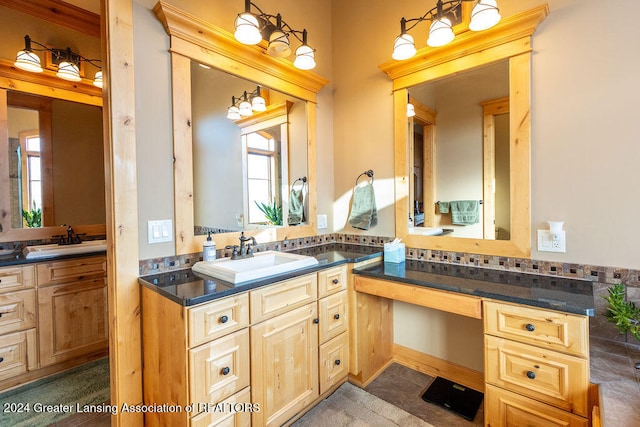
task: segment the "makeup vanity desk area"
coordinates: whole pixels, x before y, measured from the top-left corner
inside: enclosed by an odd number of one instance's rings
[[[378,263],[354,269],[354,289],[358,297],[358,312],[377,313],[376,328],[359,321],[357,334],[364,356],[375,348],[376,358],[356,357],[359,383],[366,384],[394,359],[411,364],[431,375],[439,375],[485,393],[484,408],[485,425],[504,426],[535,422],[548,425],[589,426],[598,424],[598,410],[597,386],[590,384],[589,367],[589,317],[594,316],[595,308],[592,285],[589,281],[412,260],[400,264]],[[484,374],[438,359],[435,366],[428,366],[434,359],[417,352],[413,354],[399,354],[393,340],[392,300],[405,302],[482,320],[484,335]]]

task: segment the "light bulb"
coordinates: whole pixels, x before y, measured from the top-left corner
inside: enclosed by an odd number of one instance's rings
[[[40,58],[33,51],[27,50],[22,50],[17,53],[16,57],[16,61],[13,63],[16,67],[25,71],[34,72],[38,73],[43,72],[41,65]]]
[[[412,57],[416,54],[416,50],[414,40],[412,36],[408,33],[404,33],[399,35],[396,39],[394,44],[394,48],[392,58],[396,60],[403,60],[408,59]]]
[[[471,21],[468,28],[473,31],[482,31],[491,28],[499,22],[501,18],[497,4],[495,0],[479,0],[477,4],[474,7],[471,14]]]
[[[294,61],[294,66],[299,69],[304,70],[308,70],[313,69],[316,65],[313,49],[307,45],[302,45],[296,49],[296,57]]]
[[[234,35],[236,39],[243,44],[254,45],[259,43],[262,39],[257,18],[252,13],[244,12],[246,13],[239,14],[235,22],[235,31]]]
[[[445,45],[454,39],[454,34],[451,27],[451,23],[449,19],[443,16],[442,18],[435,20],[431,25],[427,42],[428,45],[432,47],[437,47]]]
[[[77,65],[76,65],[71,62],[65,61],[61,61],[58,65],[58,71],[56,74],[56,76],[62,79],[75,82],[81,81],[81,79]]]

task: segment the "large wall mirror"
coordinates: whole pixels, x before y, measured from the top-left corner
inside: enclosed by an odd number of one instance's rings
[[[307,220],[305,201],[308,164],[306,102],[266,87],[260,87],[260,95],[265,101],[265,111],[253,112],[250,116],[233,119],[227,117],[233,98],[243,97],[244,92],[257,92],[256,84],[240,77],[191,61],[191,90],[193,127],[194,231],[196,235],[210,232],[215,234],[304,224]],[[291,206],[291,188],[303,204]]]
[[[317,92],[329,81],[311,72],[298,70],[288,61],[265,55],[266,45],[249,46],[238,43],[230,33],[166,3],[160,1],[153,10],[169,34],[171,44],[174,147],[174,178],[176,254],[196,253],[201,251],[205,232],[211,231],[218,247],[236,243],[241,230],[262,242],[307,236],[315,234],[316,203],[315,160],[316,114]],[[258,86],[268,97],[267,111],[245,119],[233,121],[225,117],[233,97],[252,91]],[[291,189],[301,190],[304,220],[289,222]],[[258,205],[267,205],[280,210],[282,219],[280,224],[263,214]]]
[[[394,117],[396,209],[396,234],[411,247],[518,257],[530,257],[530,87],[531,37],[537,26],[548,14],[548,7],[544,5],[502,20],[497,26],[480,35],[464,29],[450,45],[435,49],[426,47],[410,60],[389,62],[379,67],[393,79],[394,93]],[[416,115],[407,118],[407,102],[412,102]]]

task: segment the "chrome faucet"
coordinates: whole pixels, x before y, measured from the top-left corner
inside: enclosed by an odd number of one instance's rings
[[[240,245],[229,245],[225,246],[225,249],[233,249],[231,258],[232,260],[248,258],[254,256],[252,247],[258,244],[253,236],[247,237],[244,236],[244,232],[241,232],[241,236],[239,237]],[[251,243],[246,243],[247,241],[251,241]]]

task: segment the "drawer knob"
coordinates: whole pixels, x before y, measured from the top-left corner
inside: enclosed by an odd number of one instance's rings
[[[230,368],[228,367],[224,367],[221,371],[222,374],[224,375],[228,375],[230,372]]]
[[[2,357],[0,357],[0,363],[4,361],[4,358]]]
[[[228,320],[228,316],[224,315],[220,317],[220,322],[224,324],[225,322],[226,324]]]
[[[333,285],[334,284],[338,284],[339,283],[339,279],[336,278],[332,280]]]
[[[341,364],[341,360],[339,359],[338,359],[334,361],[335,365],[339,365]]]
[[[315,318],[313,321],[313,323],[318,324],[319,322],[319,318]]]
[[[527,375],[528,378],[533,380],[534,378],[535,380],[536,376],[535,372],[531,371],[527,371],[526,375]]]
[[[340,314],[336,313],[334,316],[334,319],[338,320],[340,318]]]
[[[535,326],[532,324],[526,324],[525,329],[530,332],[536,331],[535,330]]]

